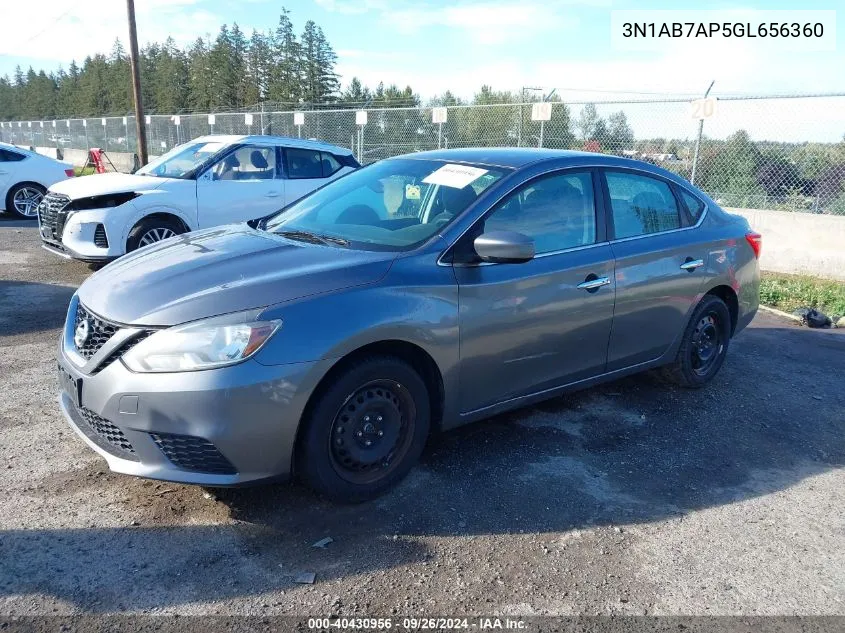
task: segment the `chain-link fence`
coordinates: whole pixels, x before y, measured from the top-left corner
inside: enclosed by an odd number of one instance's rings
[[[364,111],[325,108],[295,112],[278,105],[266,104],[250,111],[207,114],[147,115],[148,153],[155,156],[194,138],[209,134],[264,134],[317,139],[352,149],[359,161],[365,164],[395,155],[432,149],[483,146],[545,147],[603,152],[653,162],[688,179],[692,177],[699,122],[691,117],[689,101],[679,100],[552,103],[547,120],[535,120],[533,103],[457,106],[436,110],[430,107],[369,109]],[[695,169],[695,183],[724,206],[845,214],[845,94],[719,98],[716,113],[705,121]],[[0,126],[0,140],[25,146],[71,149],[103,148],[108,152],[133,152],[136,145],[134,116],[119,117],[5,122]]]

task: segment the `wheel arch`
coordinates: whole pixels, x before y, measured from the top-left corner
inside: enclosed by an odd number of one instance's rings
[[[303,429],[302,420],[306,419],[310,411],[332,380],[358,359],[368,356],[390,356],[401,359],[418,372],[426,385],[428,391],[431,410],[431,431],[439,431],[442,424],[445,401],[445,391],[442,373],[433,357],[419,345],[401,339],[390,339],[369,343],[357,348],[338,358],[319,381],[308,398],[298,425],[294,446],[296,451]]]
[[[177,223],[183,230],[183,232],[190,232],[192,229],[184,218],[179,214],[173,211],[161,209],[146,213],[133,222],[127,231],[124,237],[124,246],[128,253],[128,240],[133,231],[142,223],[152,219],[161,219]]]
[[[705,293],[705,296],[709,295],[718,297],[727,305],[731,318],[731,337],[736,330],[739,314],[739,304],[738,297],[735,290],[731,287],[727,285],[719,285],[712,288]]]

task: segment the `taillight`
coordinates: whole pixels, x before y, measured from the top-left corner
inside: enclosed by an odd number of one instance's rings
[[[760,254],[762,246],[762,235],[754,231],[750,231],[746,233],[745,237],[755,254],[755,258],[759,259]]]
[[[74,177],[75,174],[74,169],[65,169],[64,172],[68,177]]]

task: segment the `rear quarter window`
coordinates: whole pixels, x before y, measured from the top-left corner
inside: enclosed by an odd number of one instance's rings
[[[693,223],[693,224],[697,223],[704,211],[705,205],[700,199],[685,190],[681,189],[681,198],[688,211]]]
[[[26,156],[22,154],[8,150],[4,149],[0,149],[0,162],[16,162],[24,160]]]

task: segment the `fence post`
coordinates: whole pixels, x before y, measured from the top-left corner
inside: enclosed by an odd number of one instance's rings
[[[703,125],[704,119],[702,118],[699,122],[699,127],[694,152],[693,162],[690,183],[694,186],[700,145],[703,132]],[[704,98],[707,97],[715,82],[715,80],[713,80],[704,94]]]

